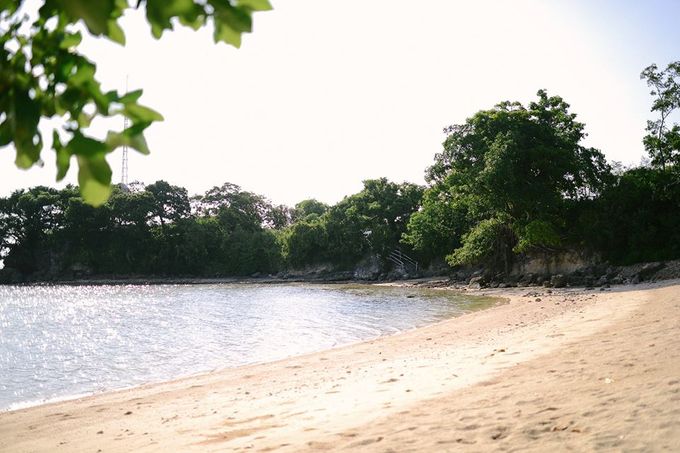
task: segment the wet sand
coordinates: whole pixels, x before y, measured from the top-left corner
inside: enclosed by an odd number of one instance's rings
[[[480,292],[508,299],[499,306],[393,336],[267,364],[242,367],[169,382],[0,414],[0,452],[65,451],[291,451],[349,450],[370,451],[566,451],[618,450],[631,451],[680,451],[680,280],[662,284],[614,288],[610,292],[529,288]]]

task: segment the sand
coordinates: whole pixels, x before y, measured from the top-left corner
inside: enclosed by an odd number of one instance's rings
[[[505,298],[506,304],[389,337],[271,363],[230,369],[184,379],[0,414],[0,452],[236,451],[319,451],[324,450],[403,451],[680,451],[680,280],[660,284],[613,288],[607,291],[519,289],[480,292]]]

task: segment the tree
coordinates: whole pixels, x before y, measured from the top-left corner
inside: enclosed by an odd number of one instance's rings
[[[276,223],[282,221],[281,219],[269,219],[272,208],[271,204],[264,197],[254,193],[242,190],[240,186],[230,183],[225,183],[221,186],[213,188],[206,192],[204,196],[196,200],[198,210],[202,216],[216,216],[227,231],[232,231],[238,228],[251,231],[259,231],[269,221]]]
[[[414,249],[420,262],[428,263],[435,259],[440,259],[453,250],[461,246],[461,237],[471,226],[468,214],[468,206],[449,190],[454,188],[443,184],[435,184],[424,192],[421,208],[412,214],[407,225],[406,231],[402,236],[402,242]]]
[[[409,183],[398,184],[381,178],[365,181],[362,191],[347,197],[331,208],[323,216],[328,237],[328,256],[334,263],[347,266],[354,264],[365,255],[370,253],[385,257],[398,246],[411,216],[420,205],[424,187]]]
[[[601,253],[604,258],[613,263],[620,264],[667,260],[680,258],[680,182],[676,174],[660,168],[640,167],[629,169],[617,176],[616,181],[607,187],[603,192],[585,211],[583,217],[575,227],[580,233],[587,245]]]
[[[123,144],[145,154],[149,152],[143,133],[152,123],[163,119],[159,113],[138,103],[143,90],[123,94],[115,90],[104,92],[96,77],[96,64],[77,51],[82,37],[76,26],[82,22],[91,35],[104,37],[121,45],[125,45],[125,34],[118,22],[125,12],[133,7],[125,0],[44,0],[33,20],[23,10],[24,0],[0,0],[0,148],[13,144],[16,151],[16,166],[26,169],[42,162],[40,158],[44,143],[40,127],[41,120],[58,117],[63,120],[63,125],[51,130],[52,148],[57,154],[57,181],[66,176],[74,155],[79,168],[78,179],[82,196],[89,204],[100,205],[108,199],[111,191],[111,171],[105,156]],[[212,23],[214,41],[240,46],[242,33],[252,31],[252,12],[272,9],[268,0],[137,0],[134,7],[144,9],[153,37],[158,38],[177,23],[197,29]],[[95,118],[122,115],[131,122],[123,131],[110,131],[104,140],[88,136],[86,130]]]
[[[187,190],[185,188],[171,185],[165,181],[160,180],[146,187],[145,191],[151,196],[149,198],[151,202],[149,215],[152,222],[158,222],[163,229],[168,222],[175,222],[189,215],[190,211],[190,204]]]
[[[315,199],[306,199],[296,204],[294,210],[293,214],[293,218],[295,221],[303,219],[311,214],[315,214],[316,216],[320,216],[324,214],[329,209],[328,205]]]
[[[680,60],[669,64],[663,71],[659,70],[656,64],[652,64],[644,69],[640,75],[641,79],[646,80],[648,86],[653,89],[649,92],[654,98],[651,109],[652,112],[656,112],[659,116],[657,120],[648,120],[646,129],[648,133],[643,140],[644,146],[652,160],[652,164],[660,167],[665,170],[667,166],[680,167],[680,126],[676,123],[669,125],[669,120],[672,113],[680,108]]]
[[[265,224],[274,229],[280,230],[290,226],[293,220],[294,210],[285,205],[270,205],[269,209],[265,217]]]
[[[5,265],[14,268],[23,273],[31,273],[41,268],[41,262],[50,261],[42,259],[52,245],[55,232],[63,228],[68,195],[64,196],[68,188],[61,192],[52,188],[39,186],[26,190],[19,190],[12,193],[9,197],[0,199],[0,258],[5,258]]]
[[[283,243],[283,253],[285,258],[288,263],[294,266],[301,266],[320,263],[327,260],[328,240],[325,224],[316,213],[312,213],[294,224],[286,230],[282,239]]]
[[[510,253],[535,249],[553,249],[560,245],[563,211],[568,201],[592,198],[603,188],[611,171],[603,156],[597,149],[583,147],[580,143],[585,136],[584,125],[575,120],[576,116],[568,111],[569,106],[563,99],[540,90],[537,102],[531,102],[527,108],[516,102],[502,102],[492,109],[478,112],[463,124],[447,127],[443,151],[435,156],[435,163],[426,171],[426,178],[432,186],[428,191],[441,194],[450,206],[465,213],[468,229],[461,237],[462,249],[448,256],[450,264],[485,264],[490,267],[509,271]],[[426,205],[410,226],[405,239],[416,245],[424,233],[417,230],[437,223],[436,219],[424,219],[424,215],[433,215],[438,212]],[[461,231],[455,216],[444,228],[453,231]],[[439,196],[426,195],[424,199],[437,204]]]

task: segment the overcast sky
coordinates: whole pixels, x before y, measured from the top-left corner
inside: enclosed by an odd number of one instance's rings
[[[130,89],[144,88],[141,102],[161,112],[166,120],[151,127],[146,135],[153,154],[144,157],[130,150],[129,179],[149,183],[162,179],[187,188],[192,195],[229,181],[289,206],[311,196],[331,204],[361,189],[361,180],[385,176],[392,180],[423,183],[423,173],[441,147],[443,126],[463,122],[466,118],[503,100],[530,102],[541,87],[566,99],[589,134],[586,144],[601,149],[609,159],[637,164],[644,153],[641,142],[651,102],[646,85],[639,78],[640,71],[651,62],[665,67],[668,62],[680,59],[680,0],[536,1],[272,0],[274,11],[254,14],[254,33],[244,36],[241,49],[213,43],[210,29],[195,32],[181,27],[154,41],[142,15],[132,12],[121,21],[127,36],[127,47],[89,37],[80,49],[98,64],[98,77],[105,89],[124,88],[127,74]],[[54,152],[44,149],[45,167],[22,171],[13,166],[14,149],[0,149],[0,195],[38,184],[55,185]],[[110,154],[114,183],[120,180],[121,152]],[[75,161],[66,182],[76,182]],[[90,134],[103,136],[106,129],[95,127]]]

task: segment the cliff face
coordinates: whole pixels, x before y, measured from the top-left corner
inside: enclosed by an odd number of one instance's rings
[[[583,253],[575,251],[566,251],[557,253],[543,253],[523,256],[515,261],[510,275],[519,276],[527,274],[544,274],[548,275],[559,274],[571,274],[575,272],[584,270],[588,268],[601,263],[600,257],[596,255]]]

